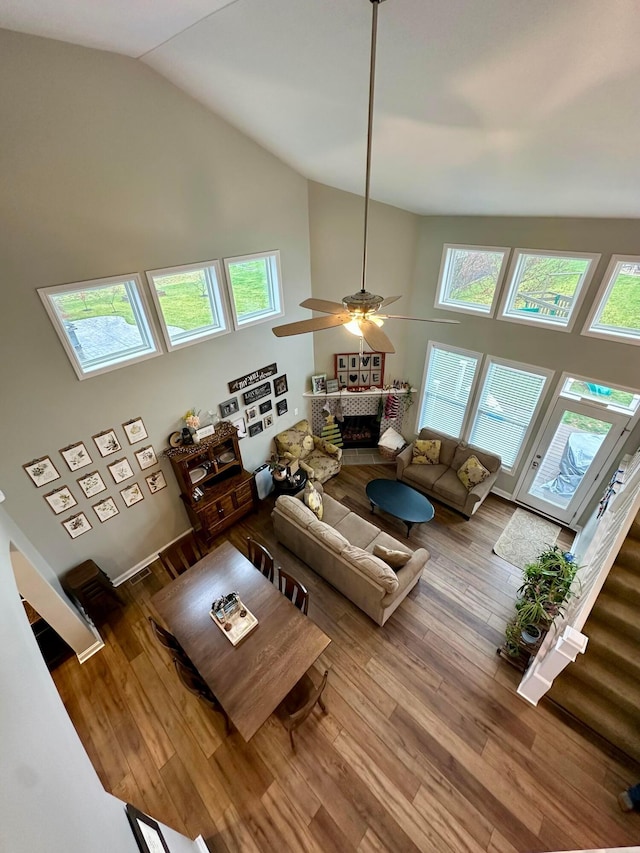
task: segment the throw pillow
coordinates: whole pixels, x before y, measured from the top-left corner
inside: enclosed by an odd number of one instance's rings
[[[304,493],[304,502],[308,508],[309,507],[319,520],[322,520],[323,514],[323,503],[322,496],[318,490],[313,486],[312,482],[308,480],[305,486]]]
[[[438,464],[440,459],[441,440],[416,440],[413,445],[412,464]]]
[[[482,482],[490,476],[490,471],[486,469],[475,455],[471,455],[459,469],[456,474],[460,480],[467,489],[469,491]]]
[[[389,549],[376,543],[373,549],[373,555],[380,558],[385,562],[394,570],[403,567],[411,558],[411,554],[398,550]]]

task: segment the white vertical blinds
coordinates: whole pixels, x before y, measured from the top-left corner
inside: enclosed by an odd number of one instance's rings
[[[456,438],[460,437],[471,390],[479,361],[479,356],[469,355],[432,345],[429,350],[427,371],[421,409],[419,428],[429,427]]]
[[[490,361],[487,373],[476,410],[469,440],[472,444],[501,455],[503,467],[510,468],[514,465],[529,428],[539,400],[546,383],[547,376],[508,365]]]

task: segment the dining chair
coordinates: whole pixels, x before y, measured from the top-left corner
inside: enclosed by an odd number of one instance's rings
[[[274,561],[272,556],[266,548],[256,540],[248,536],[248,557],[251,563],[273,584],[275,575],[274,568]]]
[[[280,568],[278,574],[278,587],[281,593],[285,595],[305,616],[308,612],[309,594],[305,586],[287,572]]]
[[[164,567],[170,576],[175,579],[187,570],[197,562],[204,556],[200,545],[193,530],[173,543],[158,555]]]
[[[174,663],[177,674],[184,686],[191,692],[198,696],[214,710],[222,715],[225,721],[225,731],[227,735],[231,732],[231,727],[229,719],[226,713],[215,696],[199,673],[187,666],[177,657],[174,657]]]
[[[328,678],[328,670],[326,670],[319,685],[315,685],[308,673],[305,674],[285,698],[276,710],[276,714],[282,721],[289,734],[292,751],[296,752],[294,737],[294,731],[308,718],[317,703],[324,714],[328,713],[322,697]]]
[[[150,615],[148,619],[153,633],[158,642],[167,650],[171,653],[172,657],[177,658],[187,667],[196,673],[194,665],[174,635],[159,625]]]

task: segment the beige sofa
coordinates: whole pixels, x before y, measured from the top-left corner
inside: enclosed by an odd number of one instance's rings
[[[413,450],[413,442],[397,456],[396,479],[435,499],[452,507],[469,518],[475,513],[489,493],[499,474],[501,465],[500,457],[446,436],[434,430],[423,428],[417,439],[424,440],[436,439],[441,441],[440,464],[412,464]],[[457,471],[471,455],[475,455],[485,468],[491,472],[489,477],[468,491],[457,475]]]
[[[419,580],[430,554],[424,548],[415,551],[382,531],[372,523],[352,512],[330,496],[323,492],[323,520],[319,521],[311,510],[304,504],[302,491],[296,497],[280,496],[271,515],[278,540],[380,625],[383,625]],[[396,572],[372,553],[376,543],[388,549],[398,550],[411,554],[410,560]],[[323,487],[316,483],[316,487],[321,492]]]

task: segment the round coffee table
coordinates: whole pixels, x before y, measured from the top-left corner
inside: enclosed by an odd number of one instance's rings
[[[429,522],[434,516],[434,508],[428,499],[417,491],[401,482],[385,479],[374,479],[366,485],[365,490],[373,512],[376,506],[382,510],[404,522],[407,526],[407,538],[409,537],[412,526],[416,523]]]

